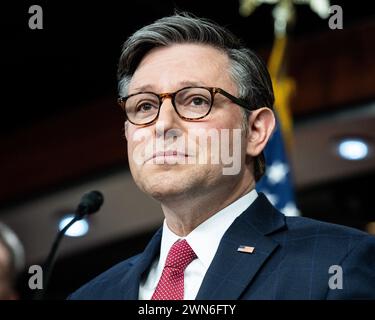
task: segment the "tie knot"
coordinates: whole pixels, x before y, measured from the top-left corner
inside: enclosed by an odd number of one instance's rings
[[[165,267],[169,267],[174,268],[181,270],[185,270],[186,267],[197,257],[195,253],[186,240],[177,240],[172,246],[168,254],[166,262]]]

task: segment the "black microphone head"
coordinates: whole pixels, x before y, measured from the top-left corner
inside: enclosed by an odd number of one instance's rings
[[[98,211],[103,203],[104,199],[104,198],[101,192],[97,191],[91,191],[84,194],[81,200],[77,210],[77,214],[81,216],[88,214],[92,214]]]

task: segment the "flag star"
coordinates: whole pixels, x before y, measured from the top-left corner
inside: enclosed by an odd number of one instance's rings
[[[277,161],[278,162],[274,162],[269,168],[266,174],[268,179],[271,184],[276,184],[280,182],[284,179],[285,179],[286,175],[287,174],[289,170],[288,165],[287,165],[284,163]]]
[[[299,216],[300,214],[299,210],[297,208],[293,202],[288,202],[281,211],[284,215],[289,216]]]
[[[269,193],[270,192],[264,191],[263,192],[269,201],[275,206],[277,204],[278,200],[279,200],[277,195]]]

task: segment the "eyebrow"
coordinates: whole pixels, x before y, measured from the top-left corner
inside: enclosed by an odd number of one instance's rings
[[[178,84],[180,87],[178,90],[184,87],[197,87],[206,86],[208,85],[200,81],[189,81],[185,80],[178,83]],[[154,92],[155,86],[151,84],[147,84],[135,88],[131,90],[134,93],[145,92],[149,91]]]

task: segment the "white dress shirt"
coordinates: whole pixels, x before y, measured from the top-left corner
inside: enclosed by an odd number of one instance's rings
[[[238,216],[247,209],[258,196],[255,189],[248,193],[215,214],[195,228],[194,230],[185,237],[180,237],[170,230],[165,220],[163,224],[160,255],[156,258],[152,264],[148,274],[140,283],[139,296],[139,300],[150,300],[155,290],[161,276],[166,260],[169,251],[172,245],[179,239],[185,239],[197,255],[197,259],[193,260],[186,268],[184,272],[184,300],[191,300],[195,299],[205,275],[215,255],[222,237],[226,231]]]

